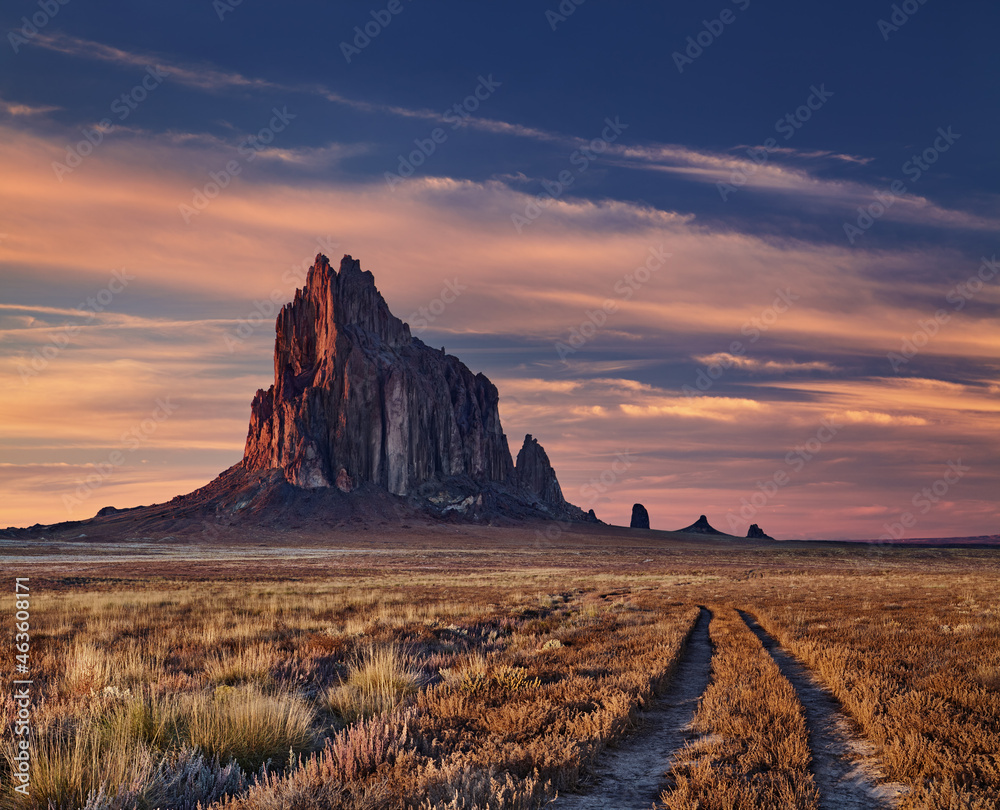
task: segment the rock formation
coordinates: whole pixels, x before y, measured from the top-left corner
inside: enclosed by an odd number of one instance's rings
[[[528,492],[541,503],[558,507],[566,503],[554,471],[544,450],[535,438],[528,434],[525,438],[521,449],[518,454],[515,466],[515,483],[518,488]]]
[[[630,526],[630,528],[649,529],[650,525],[648,512],[642,504],[637,503],[633,505]]]
[[[482,374],[475,375],[456,358],[432,349],[410,335],[408,326],[391,314],[370,273],[361,270],[360,263],[346,255],[336,273],[325,256],[318,256],[302,290],[282,310],[276,323],[275,382],[267,391],[259,390],[253,401],[243,464],[250,472],[280,467],[289,482],[304,489],[334,486],[341,467],[351,479],[369,481],[397,495],[409,494],[425,482],[462,474],[481,482],[510,482],[514,473],[509,449],[500,425],[497,388]]]
[[[711,535],[715,535],[730,536],[717,530],[709,524],[705,515],[701,515],[697,521],[691,525],[677,531],[681,533],[691,533]]]
[[[758,524],[751,524],[748,531],[747,536],[748,539],[756,539],[771,540],[775,539],[768,535],[760,528]]]
[[[250,473],[280,468],[289,484],[306,489],[336,488],[348,493],[366,481],[398,496],[423,496],[447,511],[454,508],[463,513],[484,503],[513,498],[554,516],[585,520],[586,514],[566,501],[544,449],[528,434],[514,464],[499,418],[497,389],[484,374],[473,374],[461,361],[412,337],[408,325],[392,315],[371,274],[349,255],[342,259],[338,273],[325,256],[319,255],[292,303],[285,306],[277,317],[273,385],[267,390],[259,390],[253,400],[243,465]]]
[[[459,360],[412,337],[407,325],[392,315],[372,278],[351,256],[344,256],[338,272],[319,254],[303,287],[277,317],[273,384],[253,397],[244,459],[201,488],[163,503],[120,510],[105,506],[94,519],[16,531],[26,535],[108,538],[193,537],[206,542],[253,537],[265,543],[286,530],[298,536],[325,536],[330,530],[400,532],[437,526],[441,520],[514,522],[543,519],[599,523],[592,509],[588,514],[566,501],[548,457],[538,441],[527,435],[515,466],[499,419],[497,389],[484,374],[474,374]]]

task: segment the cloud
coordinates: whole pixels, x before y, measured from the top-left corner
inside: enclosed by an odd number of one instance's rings
[[[618,157],[618,165],[628,168],[665,173],[707,184],[728,184],[734,187],[798,198],[828,208],[844,209],[851,223],[856,218],[855,207],[875,202],[875,193],[886,194],[891,181],[869,182],[819,177],[809,165],[802,165],[802,159],[867,163],[870,159],[814,150],[802,151],[785,148],[771,150],[772,156],[762,163],[728,152],[714,152],[670,144],[625,145],[613,144],[608,151]],[[969,212],[945,208],[920,195],[905,193],[896,197],[894,203],[884,210],[885,219],[912,224],[930,224],[938,227],[996,231],[1000,224],[996,218],[980,216]],[[785,161],[777,160],[772,155],[777,155]]]
[[[49,112],[55,111],[61,108],[54,106],[30,105],[22,103],[12,102],[0,98],[0,114],[4,114],[13,117],[21,117],[42,116]]]
[[[720,366],[724,368],[735,368],[745,371],[779,374],[816,371],[832,372],[838,369],[826,361],[812,361],[806,362],[767,360],[741,355],[737,356],[727,352],[718,352],[713,354],[696,356],[692,359],[707,366]]]
[[[315,253],[351,253],[373,272],[393,311],[404,316],[436,299],[447,280],[458,280],[465,289],[429,326],[429,336],[498,384],[507,435],[533,434],[545,445],[568,497],[611,521],[626,522],[632,502],[650,506],[655,525],[677,528],[704,514],[724,516],[785,464],[785,454],[813,438],[824,417],[840,415],[844,428],[757,519],[771,534],[878,536],[877,511],[841,517],[845,507],[895,508],[936,477],[949,456],[972,460],[983,477],[964,479],[954,506],[922,525],[930,535],[962,523],[962,511],[992,519],[998,430],[995,385],[996,330],[990,317],[955,316],[923,351],[921,358],[967,357],[988,381],[982,386],[925,378],[870,377],[871,369],[930,313],[946,290],[927,285],[926,300],[894,295],[894,282],[956,263],[949,249],[854,250],[793,239],[768,239],[700,223],[686,214],[622,200],[559,200],[519,234],[510,221],[533,197],[502,182],[420,177],[396,186],[306,177],[299,167],[326,157],[291,153],[253,163],[186,226],[177,209],[235,154],[231,143],[138,133],[108,140],[75,172],[59,183],[49,165],[66,152],[58,140],[0,125],[0,210],[8,236],[0,246],[0,280],[18,295],[0,310],[0,383],[7,392],[0,405],[8,464],[73,464],[63,477],[5,478],[4,524],[66,518],[60,498],[77,487],[78,467],[99,463],[149,414],[157,398],[173,395],[182,406],[148,438],[139,454],[74,516],[90,515],[107,502],[120,506],[165,499],[205,481],[240,458],[251,396],[271,381],[274,308],[291,299]],[[106,285],[110,269],[124,267],[136,277],[127,290],[73,336],[73,344],[25,384],[17,365],[48,340],[52,325],[73,317],[72,306]],[[740,357],[745,372],[735,386],[725,377],[704,397],[683,397],[682,384],[693,384],[692,363],[724,354]],[[615,304],[603,325],[562,364],[556,348],[608,302]],[[595,500],[587,487],[625,451],[635,454],[628,473]],[[637,288],[620,285],[642,267],[653,249],[672,255]],[[778,289],[798,296],[783,312],[773,310]],[[241,324],[250,331],[231,351],[226,341]],[[744,341],[745,354],[733,354],[732,341]]]
[[[620,408],[626,416],[647,417],[677,416],[687,418],[698,418],[730,422],[736,421],[751,413],[755,414],[767,409],[766,405],[754,400],[723,397],[666,397],[657,402],[646,402],[642,404],[621,403]]]
[[[222,69],[210,64],[186,62],[166,55],[137,52],[63,34],[41,34],[31,41],[40,47],[76,58],[99,61],[127,68],[157,67],[167,74],[168,80],[205,92],[220,93],[235,91],[276,91],[309,95],[362,112],[438,122],[443,120],[445,113],[423,108],[412,108],[351,98],[319,84],[287,84],[256,77],[249,77],[239,72]],[[459,126],[490,133],[532,139],[543,142],[563,142],[584,145],[586,141],[519,124],[476,116],[458,119]]]
[[[33,38],[31,43],[48,50],[77,58],[99,61],[129,68],[162,67],[169,80],[199,89],[214,92],[254,89],[261,90],[292,89],[285,85],[258,78],[247,77],[238,72],[222,70],[206,63],[183,63],[166,56],[139,53],[93,41],[64,34],[47,34],[43,33]]]
[[[848,410],[833,416],[851,423],[858,424],[870,424],[886,426],[893,425],[918,426],[931,424],[928,420],[921,417],[909,415],[898,415],[866,410]]]
[[[734,184],[757,192],[784,195],[827,209],[845,210],[850,221],[857,206],[866,206],[875,200],[875,193],[887,191],[890,182],[821,178],[815,169],[844,162],[863,166],[873,159],[826,150],[774,147],[763,161],[734,151],[759,153],[762,147],[737,147],[721,153],[681,145],[657,143],[637,144],[608,143],[601,158],[605,163],[635,170],[671,174],[694,182]],[[63,34],[42,34],[31,40],[40,47],[78,58],[100,61],[129,68],[156,66],[166,72],[169,80],[204,92],[221,93],[236,91],[293,93],[310,95],[360,112],[439,122],[444,121],[444,112],[386,104],[353,98],[319,84],[285,84],[224,69],[205,63],[191,63],[164,55],[141,53]],[[997,230],[1000,226],[998,219],[943,207],[922,196],[906,193],[899,195],[883,215],[887,220],[952,229]],[[560,144],[567,150],[588,148],[590,140],[522,124],[476,116],[459,119],[461,127],[486,133]],[[310,165],[308,149],[298,156],[280,149],[274,156]],[[521,182],[519,174],[509,180],[516,185]],[[497,174],[497,180],[508,180],[508,175]],[[16,109],[28,111],[22,104]]]

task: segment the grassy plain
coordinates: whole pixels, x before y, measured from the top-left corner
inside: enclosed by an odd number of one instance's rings
[[[665,694],[702,606],[711,610],[712,674],[685,746],[664,771],[661,807],[818,807],[809,734],[797,695],[736,610],[749,614],[836,696],[888,780],[900,784],[899,807],[993,809],[1000,801],[1000,551],[746,544],[657,533],[595,528],[540,541],[534,530],[450,527],[445,531],[281,539],[280,553],[258,543],[211,548],[167,542],[117,548],[67,544],[5,548],[4,579],[31,577],[32,766],[29,797],[12,792],[14,700],[0,700],[2,808],[240,808],[536,808],[586,790],[595,761],[634,727],[643,706]],[[0,637],[2,660],[14,661],[13,635]]]

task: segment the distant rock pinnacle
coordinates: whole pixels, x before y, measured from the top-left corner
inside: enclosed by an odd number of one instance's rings
[[[649,515],[645,507],[638,503],[633,505],[630,526],[631,528],[650,529]]]
[[[515,466],[515,480],[518,487],[529,492],[541,502],[553,506],[559,506],[566,503],[554,471],[544,450],[535,438],[528,434],[525,438],[521,449],[518,454]]]

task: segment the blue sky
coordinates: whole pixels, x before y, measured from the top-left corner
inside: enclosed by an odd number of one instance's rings
[[[101,507],[164,500],[204,482],[240,458],[252,392],[269,381],[273,317],[266,302],[291,300],[302,263],[319,251],[359,257],[397,314],[413,323],[422,307],[438,313],[418,333],[497,381],[510,443],[530,431],[547,447],[568,497],[613,522],[626,522],[633,501],[645,502],[655,527],[676,528],[704,513],[726,530],[757,522],[775,536],[878,537],[906,521],[904,536],[973,535],[997,532],[997,280],[990,260],[997,252],[997,6],[984,2],[765,4],[755,0],[677,4],[545,3],[214,3],[18,3],[0,13],[0,155],[5,181],[0,203],[0,328],[2,525],[86,517]],[[171,396],[178,405],[131,449],[124,436]],[[827,419],[840,426],[807,461],[797,449],[816,437]],[[453,303],[438,301],[448,282],[463,288]],[[940,485],[957,461],[971,469]]]

